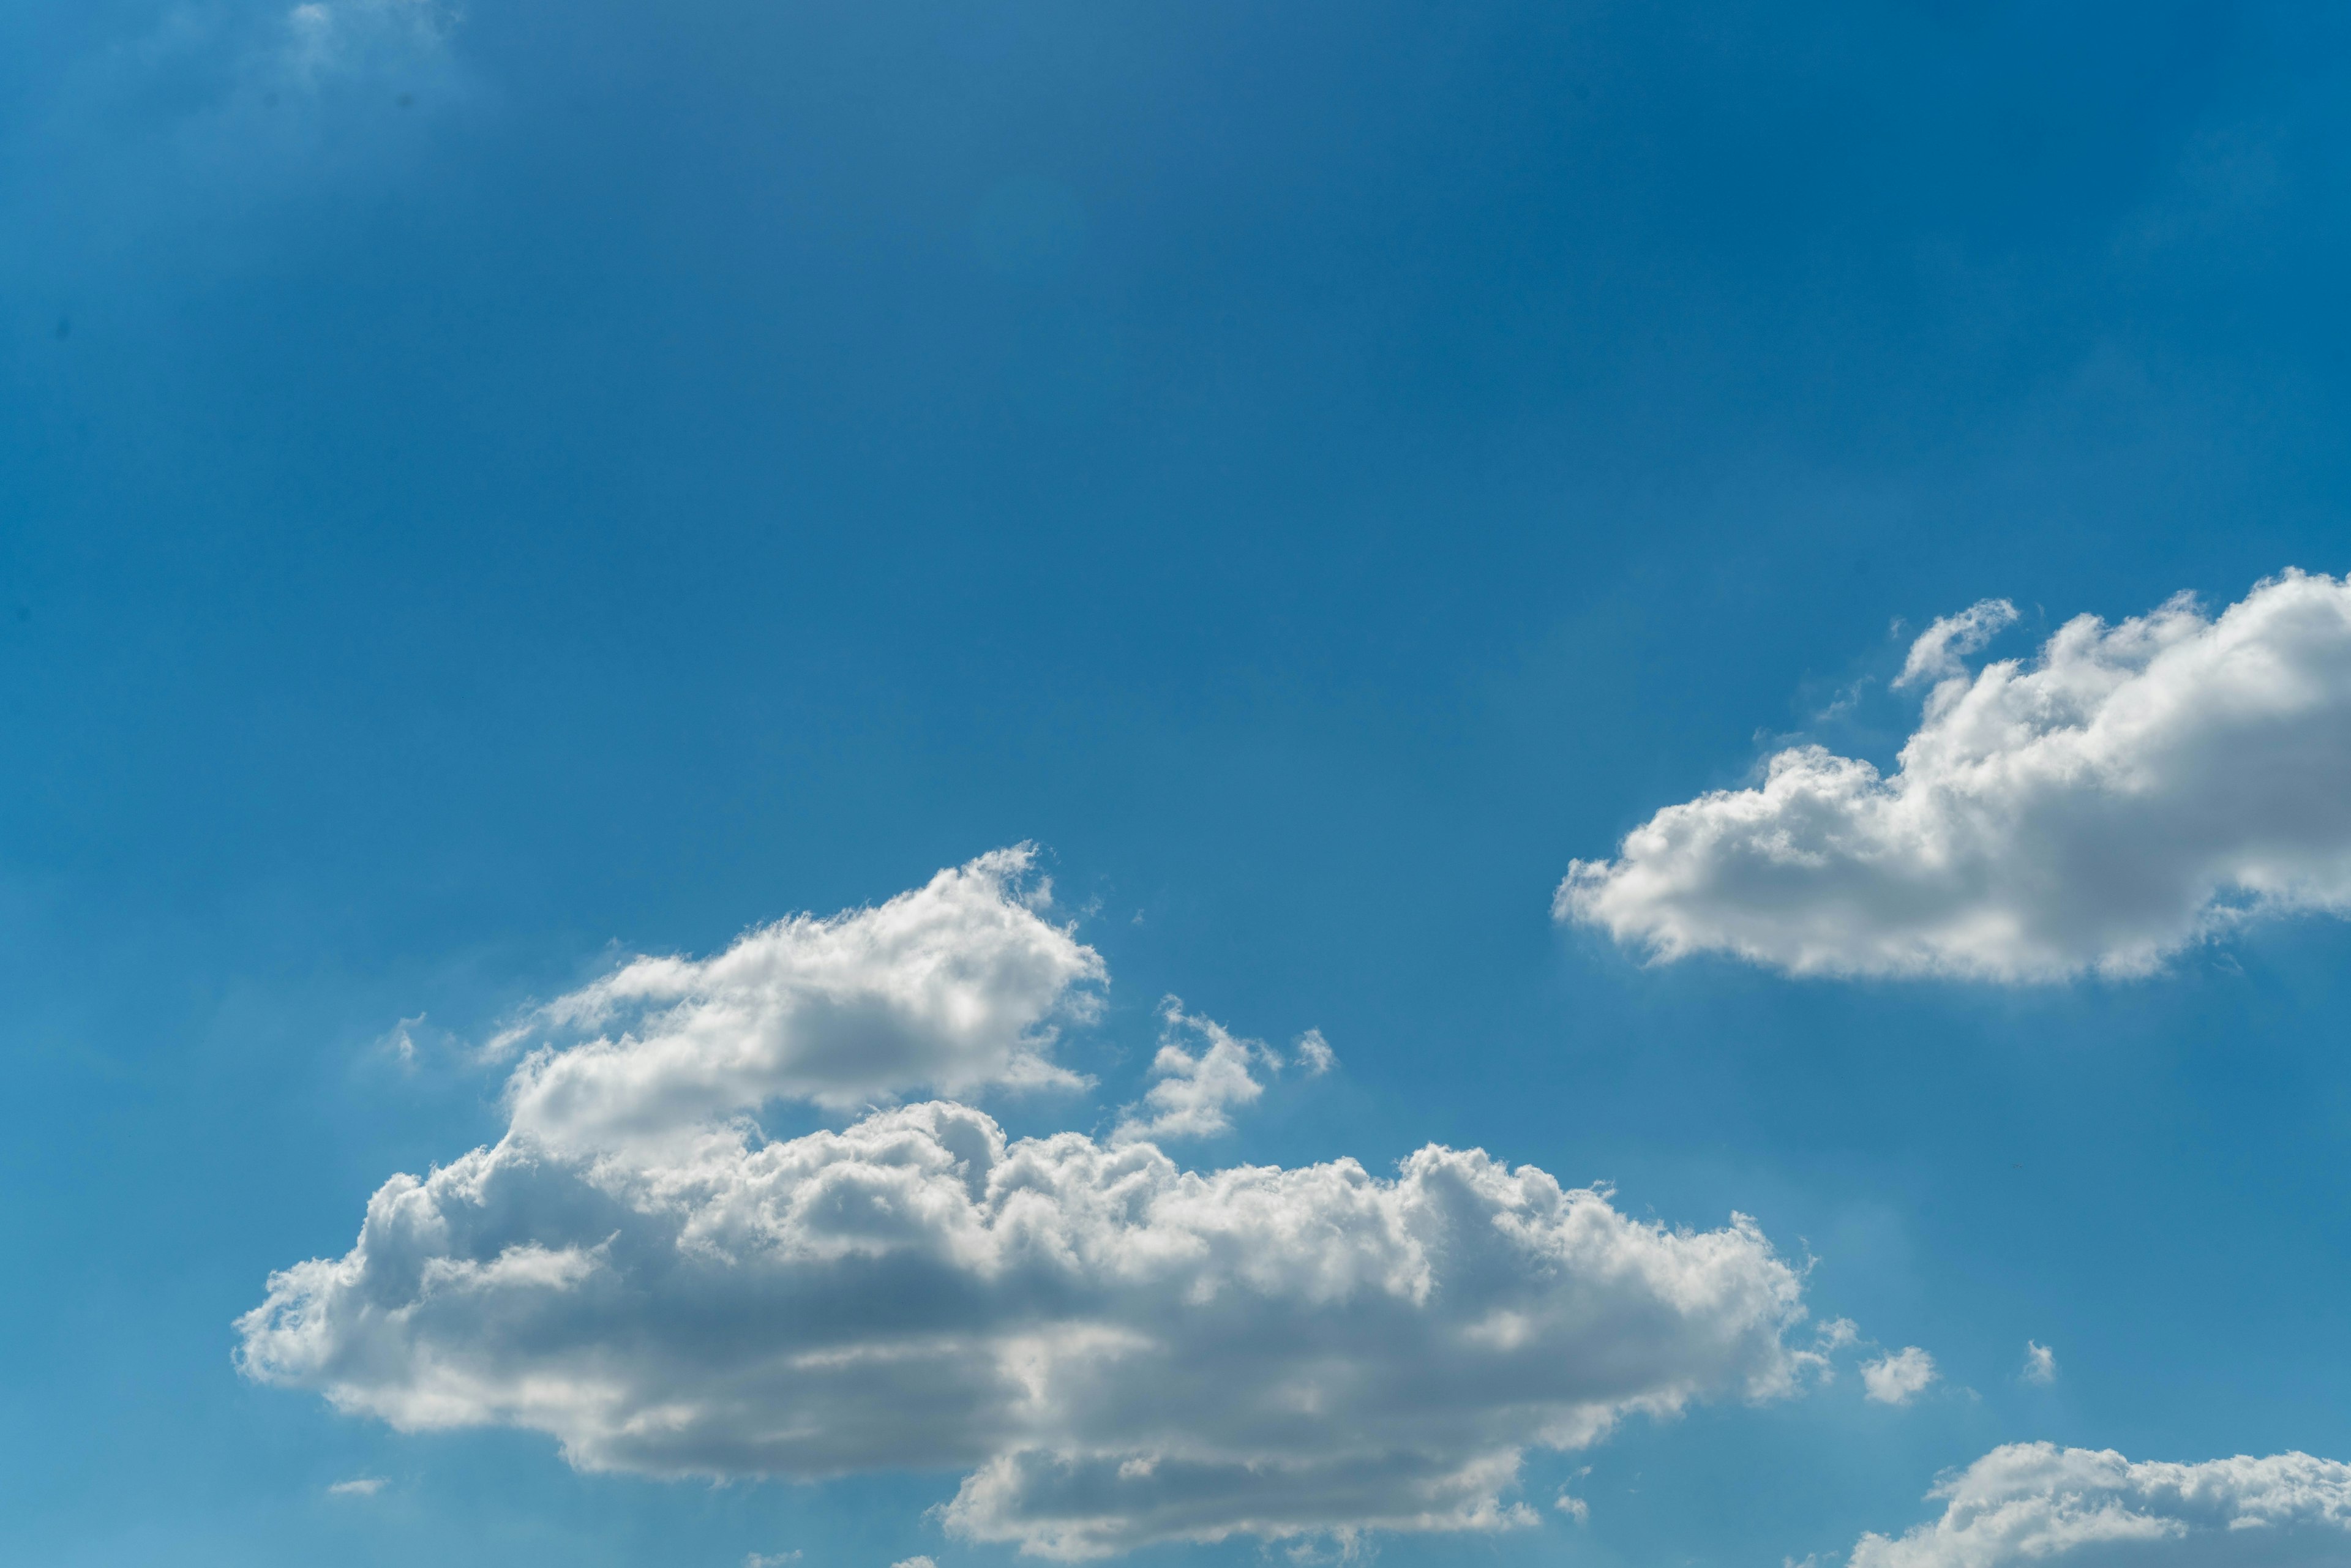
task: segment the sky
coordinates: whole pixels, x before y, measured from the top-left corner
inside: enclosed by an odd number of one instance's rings
[[[2304,5],[1128,4],[519,0],[91,0],[0,8],[0,1556],[43,1563],[870,1565],[1379,1563],[1614,1568],[2300,1568],[2351,1563],[2351,26]]]

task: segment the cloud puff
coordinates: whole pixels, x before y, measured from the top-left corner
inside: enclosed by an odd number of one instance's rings
[[[1310,1029],[1294,1042],[1297,1060],[1310,1077],[1319,1077],[1332,1071],[1337,1064],[1336,1053],[1319,1029]]]
[[[605,978],[544,1006],[492,1044],[501,1050],[544,1039],[514,1075],[508,1095],[514,1129],[547,1148],[599,1148],[632,1137],[661,1137],[782,1098],[847,1109],[921,1089],[957,1095],[986,1088],[1079,1087],[1084,1081],[1050,1061],[1055,1019],[1092,1017],[1106,972],[1099,955],[1039,913],[1042,892],[1029,885],[1034,852],[1024,846],[987,854],[880,905],[824,918],[803,915],[751,932],[714,958],[639,957]]]
[[[1996,662],[1970,680],[1955,662],[2002,617],[1998,601],[1938,623],[1914,648],[1906,672],[1941,675],[1892,776],[1813,745],[1771,758],[1762,784],[1665,808],[1626,837],[1614,861],[1573,862],[1554,903],[1558,917],[1598,927],[1663,959],[1718,951],[1801,974],[1960,977],[2009,982],[2147,974],[2184,946],[2258,915],[2351,908],[2351,580],[2289,572],[2210,620],[2184,597],[2113,627],[2085,615],[2062,627],[2032,662]]]
[[[1965,674],[1963,659],[1980,651],[1996,634],[2019,619],[2014,604],[2005,600],[1984,600],[1954,616],[1937,619],[1911,645],[1902,670],[1892,684],[1896,689]]]
[[[1910,1346],[1864,1364],[1860,1370],[1867,1399],[1897,1406],[1907,1405],[1938,1379],[1938,1374],[1933,1357],[1920,1347]]]
[[[2053,1349],[2028,1340],[2024,1363],[2020,1377],[2027,1383],[2042,1385],[2053,1385],[2057,1376],[2057,1366]]]
[[[1151,1069],[1155,1080],[1140,1105],[1123,1118],[1113,1137],[1118,1142],[1220,1135],[1231,1132],[1230,1109],[1250,1105],[1262,1096],[1263,1085],[1249,1071],[1258,1062],[1278,1071],[1280,1060],[1261,1042],[1238,1039],[1212,1020],[1184,1013],[1179,999],[1170,997],[1161,1004],[1165,1035]],[[1186,1051],[1177,1038],[1189,1033],[1205,1046],[1197,1051]]]
[[[353,1249],[272,1275],[266,1300],[238,1322],[242,1369],[410,1430],[503,1425],[550,1434],[578,1467],[663,1475],[817,1477],[891,1468],[967,1470],[942,1519],[958,1537],[1076,1559],[1164,1540],[1504,1527],[1535,1518],[1510,1496],[1524,1449],[1589,1444],[1626,1414],[1791,1392],[1823,1358],[1784,1342],[1803,1316],[1800,1277],[1747,1218],[1711,1231],[1673,1230],[1622,1214],[1608,1196],[1471,1152],[1427,1146],[1384,1178],[1352,1162],[1187,1173],[1145,1139],[1010,1138],[981,1111],[941,1101],[872,1113],[841,1129],[771,1142],[737,1113],[764,1097],[938,1079],[1029,1082],[1040,1020],[1102,972],[1099,959],[1018,900],[1021,855],[987,857],[877,909],[767,928],[709,963],[646,959],[542,1012],[541,1024],[573,1027],[645,1009],[640,1030],[529,1055],[516,1071],[507,1136],[423,1177],[394,1176],[374,1196]],[[1207,1043],[1164,1072],[1151,1117],[1199,1131],[1236,1098],[1211,1063],[1265,1051],[1170,1007],[1169,1025]],[[828,1036],[846,1011],[862,1020],[849,1046]]]
[[[2043,1443],[1998,1448],[1928,1494],[1949,1504],[1941,1518],[1896,1538],[1865,1533],[1851,1555],[1849,1568],[2014,1568],[2076,1563],[2115,1568],[2335,1568],[2351,1558],[2351,1466],[2295,1453],[2256,1458],[2242,1456],[2197,1464],[2132,1462],[2117,1452],[2060,1448]]]
[[[374,1477],[357,1477],[331,1483],[327,1489],[329,1495],[339,1497],[371,1497],[382,1490],[387,1483],[384,1479]]]

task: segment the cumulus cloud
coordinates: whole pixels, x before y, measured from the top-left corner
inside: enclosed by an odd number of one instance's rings
[[[1804,1318],[1801,1278],[1748,1218],[1708,1231],[1677,1230],[1627,1217],[1603,1189],[1568,1187],[1542,1171],[1432,1145],[1383,1177],[1353,1162],[1186,1172],[1146,1138],[1010,1137],[982,1111],[942,1101],[872,1112],[841,1129],[771,1141],[738,1113],[771,1092],[828,1092],[854,1073],[801,1038],[803,1016],[831,1030],[842,998],[885,998],[867,1032],[893,1084],[942,1061],[989,1082],[1038,1044],[1038,1024],[1101,964],[1012,895],[1020,861],[987,858],[876,910],[768,928],[708,965],[666,959],[555,1005],[548,1022],[596,1024],[651,999],[642,1031],[534,1052],[517,1069],[507,1134],[423,1176],[394,1176],[374,1196],[351,1250],[284,1270],[238,1326],[243,1370],[411,1430],[505,1425],[549,1434],[577,1467],[659,1475],[820,1477],[887,1469],[961,1469],[967,1474],[940,1515],[953,1535],[1074,1560],[1162,1541],[1510,1527],[1536,1517],[1512,1496],[1525,1450],[1590,1444],[1630,1413],[1667,1416],[1695,1400],[1783,1396],[1823,1364],[1786,1341]],[[1207,1063],[1249,1043],[1171,1007],[1169,1023],[1205,1046],[1161,1078],[1190,1088],[1145,1108],[1194,1127],[1223,1110]],[[586,1086],[550,1110],[549,1084]]]
[[[2023,1367],[2020,1375],[2024,1382],[2041,1385],[2052,1385],[2057,1377],[2057,1366],[2053,1349],[2028,1340]]]
[[[371,1497],[381,1491],[387,1483],[384,1479],[374,1477],[357,1477],[331,1483],[327,1489],[329,1495],[339,1497]]]
[[[1705,1232],[1673,1231],[1625,1217],[1602,1191],[1567,1188],[1541,1171],[1432,1145],[1382,1179],[1352,1162],[1186,1173],[1150,1144],[1102,1145],[1076,1134],[1013,1142],[981,1112],[940,1102],[880,1113],[838,1131],[768,1144],[729,1130],[660,1156],[568,1156],[517,1134],[423,1177],[395,1176],[376,1194],[354,1249],[273,1275],[267,1300],[240,1321],[244,1369],[410,1430],[506,1424],[549,1433],[580,1468],[657,1474],[822,1476],[882,1468],[969,1468],[945,1519],[956,1534],[1072,1559],[1159,1541],[1359,1528],[1493,1529],[1527,1517],[1506,1500],[1525,1448],[1588,1444],[1627,1412],[1671,1413],[1695,1398],[1771,1396],[1792,1389],[1812,1360],[1782,1338],[1802,1315],[1800,1279],[1749,1220]]]
[[[2083,974],[2146,975],[2185,946],[2262,915],[2351,911],[2351,580],[2289,571],[2211,619],[2184,597],[2112,627],[2086,615],[2064,625],[2032,661],[1999,661],[1969,678],[1955,662],[2002,617],[2000,601],[1939,622],[1913,650],[1906,673],[1939,676],[1892,776],[1814,745],[1784,750],[1770,759],[1762,784],[1665,808],[1627,836],[1614,861],[1574,862],[1556,895],[1556,915],[1602,929],[1662,960],[1716,951],[1801,974],[2052,981]]]
[[[501,1051],[538,1040],[508,1087],[513,1127],[548,1148],[596,1148],[632,1137],[667,1136],[772,1101],[790,1098],[843,1110],[920,1090],[959,1095],[987,1088],[1080,1087],[1085,1081],[1051,1061],[1056,1020],[1092,1018],[1106,972],[1100,956],[1040,913],[1043,890],[1029,883],[1034,851],[1026,845],[981,856],[881,905],[823,918],[803,915],[753,931],[709,960],[648,956],[541,1008],[492,1043]]]
[[[1896,1406],[1906,1406],[1938,1378],[1938,1374],[1933,1357],[1920,1347],[1910,1346],[1864,1364],[1860,1370],[1866,1396],[1872,1401]]]
[[[1113,1135],[1116,1142],[1215,1136],[1231,1132],[1230,1111],[1257,1102],[1264,1087],[1250,1071],[1254,1063],[1279,1070],[1279,1059],[1260,1042],[1238,1039],[1215,1021],[1184,1013],[1179,999],[1170,997],[1161,1006],[1165,1035],[1152,1065],[1153,1082],[1140,1104],[1123,1118]],[[1200,1049],[1186,1050],[1181,1040],[1186,1035],[1196,1040]]]
[[[2351,1559],[2351,1466],[2295,1452],[2259,1458],[2241,1457],[2196,1464],[2131,1462],[2121,1454],[2037,1443],[1998,1448],[1928,1494],[1948,1503],[1942,1517],[1896,1538],[1865,1533],[1849,1559],[1849,1568],[2001,1568],[2078,1563],[2116,1568],[2335,1568]]]

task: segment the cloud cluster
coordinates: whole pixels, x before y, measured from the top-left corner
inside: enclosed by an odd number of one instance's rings
[[[1998,1448],[1929,1494],[1948,1503],[1942,1517],[1896,1538],[1865,1533],[1851,1555],[1848,1568],[2012,1568],[2074,1563],[2116,1568],[2335,1568],[2351,1559],[2351,1465],[2291,1453],[2258,1458],[2242,1456],[2197,1464],[2132,1462],[2120,1454],[2038,1443]]]
[[[635,1138],[667,1138],[775,1100],[797,1100],[842,1110],[921,1090],[959,1095],[990,1088],[1080,1087],[1085,1082],[1050,1061],[1056,1020],[1092,1018],[1106,972],[1099,955],[1040,914],[1041,890],[1029,887],[1034,852],[1026,845],[985,855],[877,906],[822,918],[804,915],[750,932],[715,958],[640,957],[599,981],[546,1005],[492,1043],[501,1051],[542,1041],[522,1062],[508,1089],[515,1131],[550,1149],[597,1149]]]
[[[661,1475],[818,1477],[887,1468],[967,1471],[942,1516],[952,1533],[1067,1560],[1168,1540],[1502,1527],[1535,1518],[1511,1493],[1527,1448],[1588,1444],[1627,1414],[1791,1392],[1822,1359],[1785,1342],[1803,1316],[1801,1277],[1744,1218],[1712,1231],[1677,1231],[1627,1217],[1608,1196],[1471,1152],[1427,1146],[1384,1177],[1348,1159],[1304,1167],[1184,1171],[1144,1136],[1013,1139],[980,1110],[940,1101],[874,1112],[841,1129],[772,1142],[743,1113],[780,1094],[830,1101],[919,1083],[1019,1084],[1050,1077],[1046,1024],[1102,977],[1101,960],[1025,902],[1023,853],[978,860],[880,908],[765,928],[714,960],[642,960],[536,1015],[531,1027],[590,1036],[532,1051],[515,1071],[507,1134],[423,1177],[395,1176],[374,1195],[351,1250],[282,1270],[239,1327],[244,1370],[410,1430],[501,1424],[550,1434],[577,1466]],[[1206,1049],[1171,1047],[1144,1124],[1201,1132],[1247,1096],[1222,1069],[1265,1051],[1173,1009],[1168,1024]]]
[[[1957,663],[2013,614],[1998,601],[1938,623],[1913,647],[1905,677],[1937,680],[1893,776],[1813,745],[1779,752],[1758,788],[1720,791],[1662,810],[1626,837],[1615,860],[1573,862],[1554,901],[1557,916],[1602,929],[1663,959],[1716,951],[1800,974],[1960,977],[2005,982],[2147,974],[2183,946],[2258,915],[2351,910],[2351,580],[2289,571],[2210,620],[2184,597],[2113,627],[2085,615],[2063,626],[2032,662],[1995,662],[1970,679]]]

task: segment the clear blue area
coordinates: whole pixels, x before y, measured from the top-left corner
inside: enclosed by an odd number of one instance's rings
[[[1564,866],[1801,734],[1886,759],[1912,716],[1890,697],[1821,720],[1845,684],[1896,666],[1909,625],[1999,593],[2027,610],[2005,653],[2075,612],[2136,613],[2186,588],[2223,604],[2278,569],[2351,567],[2351,37],[2328,8],[2296,5],[1543,5],[477,0],[432,47],[382,28],[303,68],[286,4],[36,0],[0,11],[0,1557],[46,1564],[702,1564],[799,1548],[812,1563],[999,1563],[922,1518],[954,1476],[711,1488],[575,1475],[535,1436],[403,1437],[235,1376],[230,1327],[277,1266],[348,1248],[373,1186],[496,1135],[497,1080],[439,1051],[408,1074],[378,1042],[404,1017],[465,1040],[632,950],[710,951],[751,922],[882,898],[987,848],[1034,838],[1113,971],[1115,1009],[1072,1058],[1131,1097],[1163,992],[1256,1036],[1323,1029],[1344,1067],[1197,1158],[1390,1160],[1433,1138],[1616,1186],[1629,1209],[1707,1227],[1739,1208],[1815,1257],[1814,1305],[1937,1354],[1950,1385],[1907,1411],[1865,1404],[1855,1379],[1776,1407],[1715,1407],[1528,1467],[1532,1500],[1588,1461],[1589,1527],[1384,1542],[1389,1563],[1764,1564],[1913,1524],[1936,1470],[2037,1437],[2179,1460],[2294,1448],[2351,1458],[2349,929],[2272,926],[2147,981],[2030,989],[1798,982],[1709,961],[1652,970],[1547,918]],[[1146,1563],[1259,1562],[1238,1543],[1142,1553]],[[2057,1350],[2053,1388],[2016,1380],[2028,1336]],[[1025,1131],[1101,1107],[1015,1109]]]

